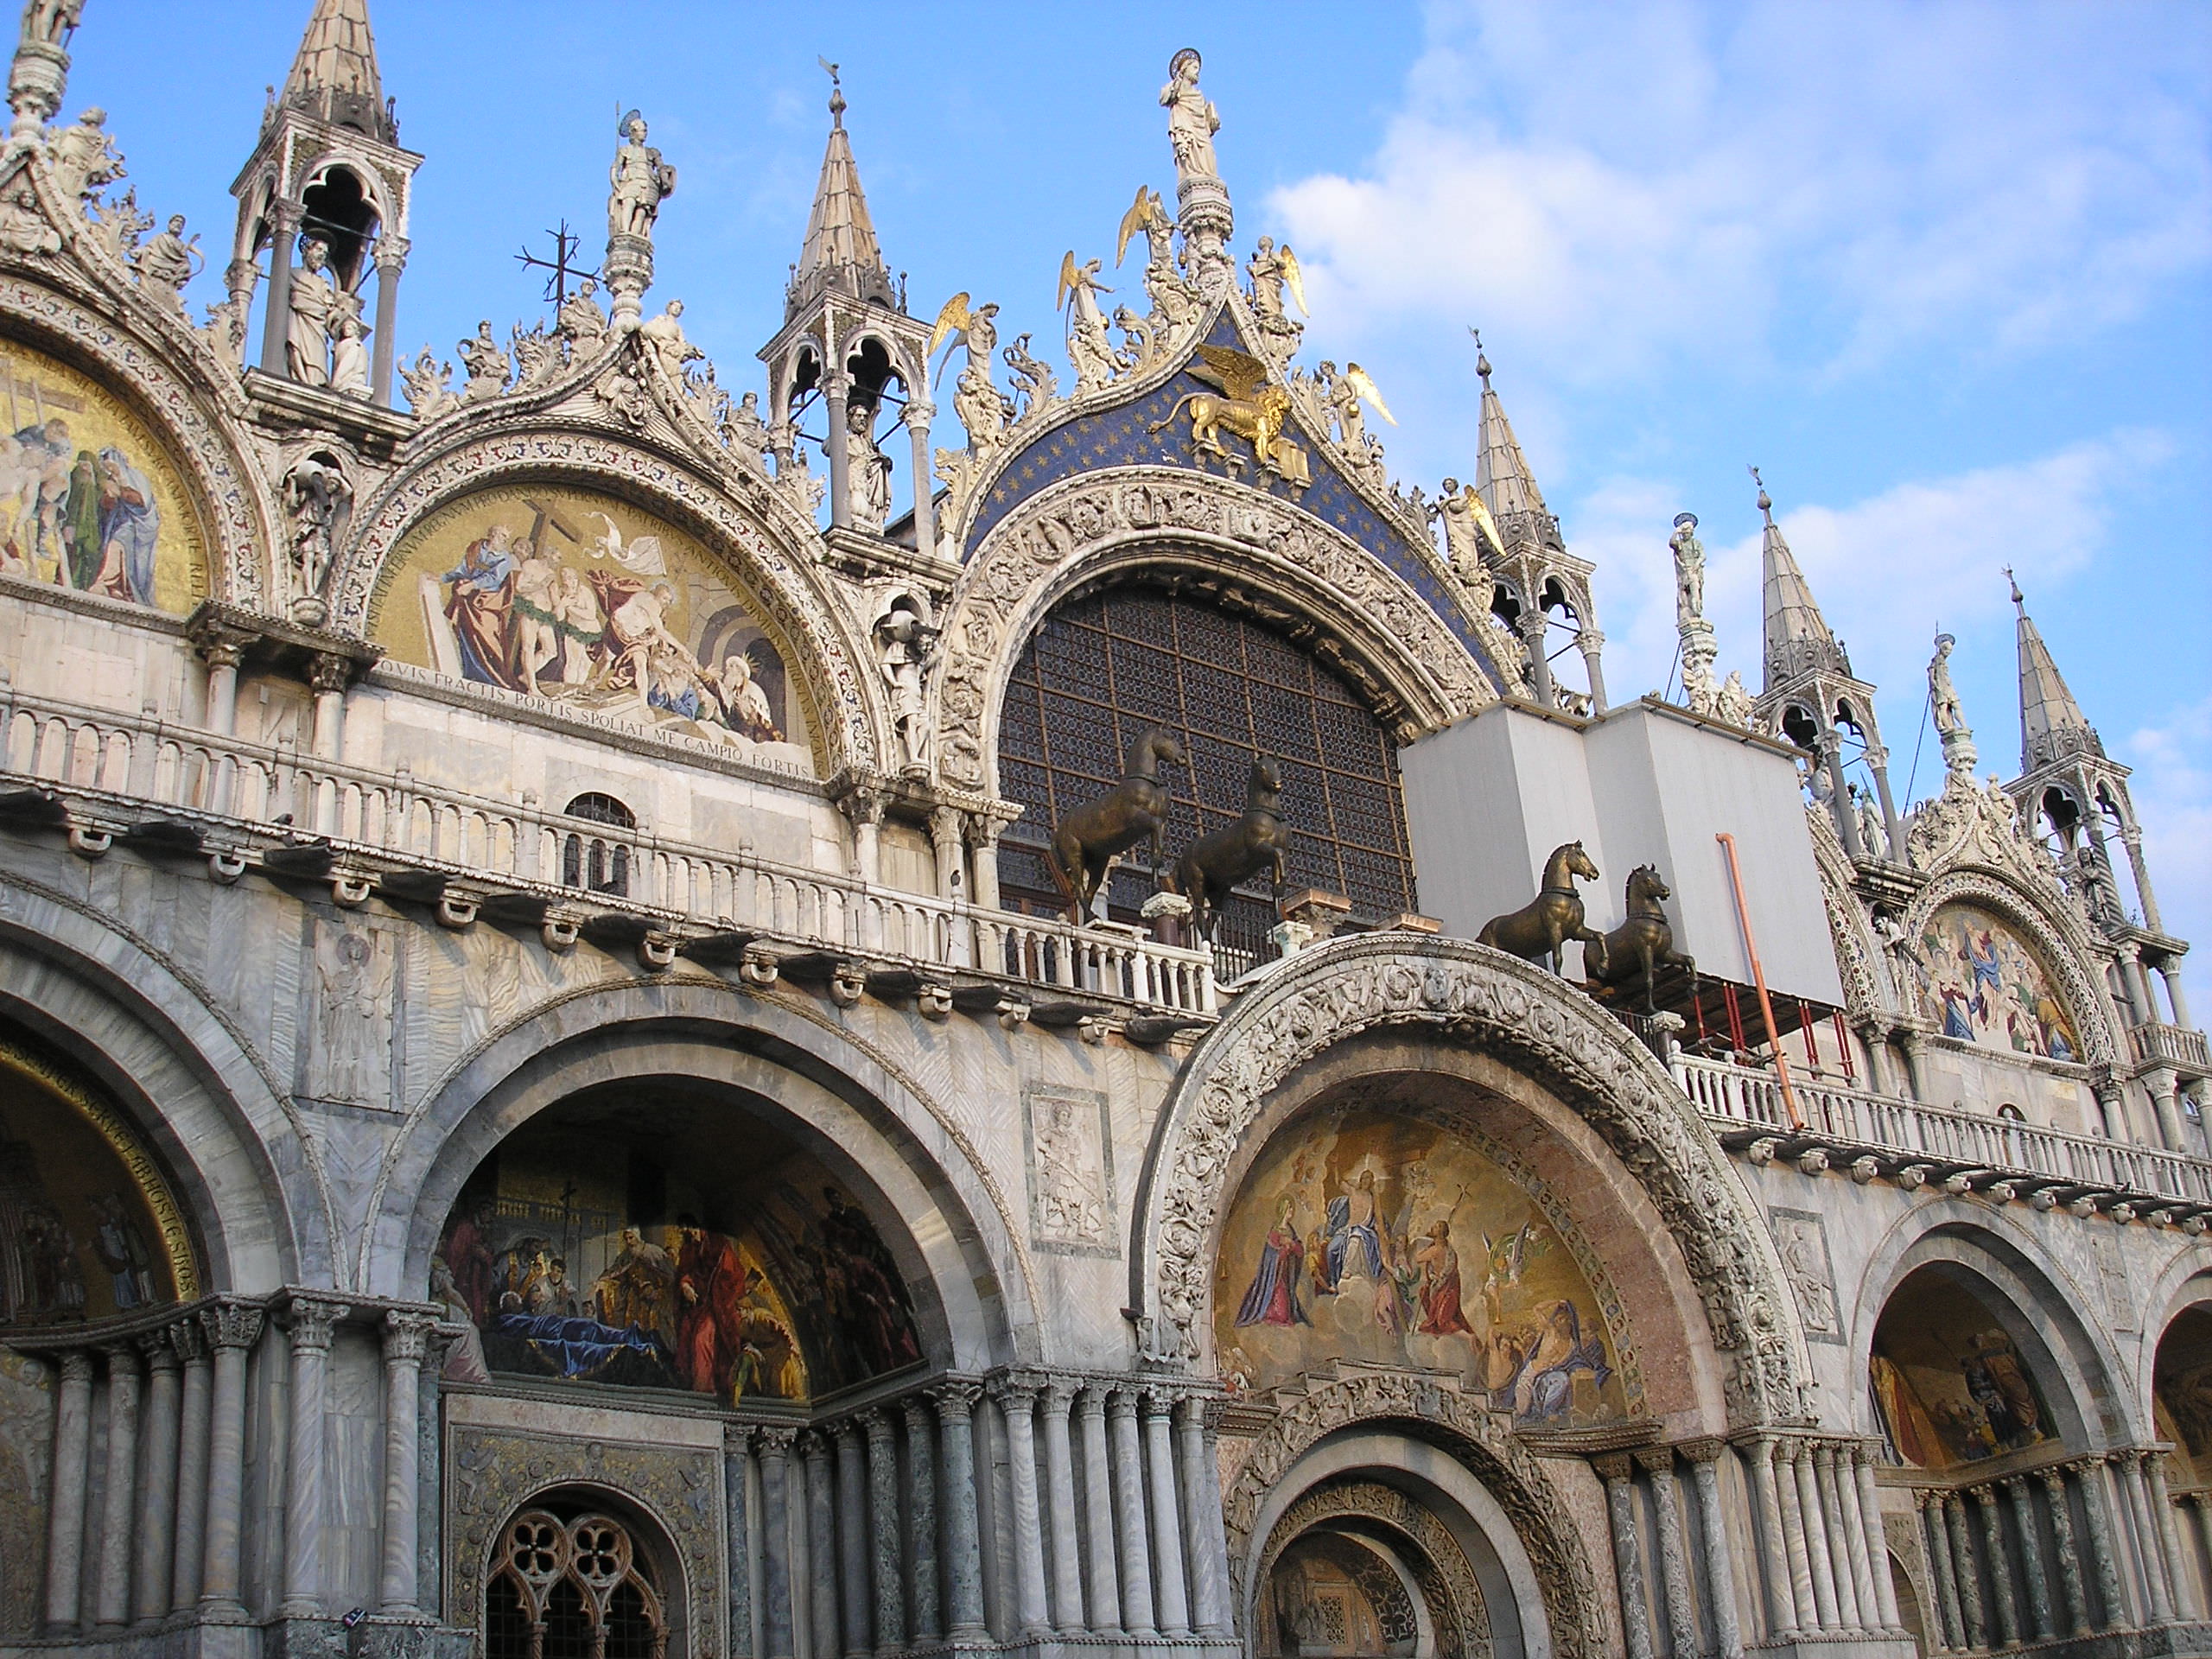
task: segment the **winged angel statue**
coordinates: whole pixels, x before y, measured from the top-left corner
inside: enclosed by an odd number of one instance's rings
[[[1065,254],[1058,280],[1056,308],[1068,311],[1067,341],[1070,359],[1076,370],[1078,391],[1089,391],[1110,380],[1122,365],[1108,334],[1108,324],[1096,295],[1114,290],[1100,281],[1101,261],[1094,258],[1078,266],[1072,250]]]
[[[940,310],[930,335],[925,355],[931,358],[949,342],[963,349],[965,362],[956,385],[954,406],[975,450],[992,449],[1003,441],[1004,429],[1014,416],[1013,402],[999,391],[992,379],[991,360],[998,339],[995,319],[1000,308],[995,302],[972,306],[968,291],[957,292]],[[938,370],[938,380],[951,359],[950,351]]]
[[[1179,398],[1164,420],[1147,429],[1154,434],[1166,429],[1188,408],[1193,448],[1219,456],[1234,469],[1243,462],[1220,442],[1224,429],[1250,442],[1261,468],[1301,489],[1312,482],[1305,449],[1284,435],[1291,405],[1288,391],[1268,380],[1267,366],[1259,359],[1231,348],[1201,343],[1189,372],[1227,396],[1192,391]]]

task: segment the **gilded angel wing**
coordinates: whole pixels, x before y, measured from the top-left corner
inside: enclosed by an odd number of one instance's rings
[[[1286,244],[1278,250],[1278,260],[1285,283],[1301,315],[1311,316],[1303,289],[1301,267],[1290,247]]]
[[[1358,396],[1370,404],[1382,417],[1394,426],[1396,423],[1371,378],[1357,362],[1347,362],[1344,378]]]
[[[1122,264],[1129,242],[1142,232],[1148,218],[1148,194],[1146,188],[1139,185],[1134,203],[1125,213],[1120,224],[1117,238],[1116,266]]]
[[[1233,400],[1248,401],[1266,379],[1266,367],[1257,358],[1231,348],[1201,343],[1197,350],[1205,367],[1195,362],[1191,365],[1192,373],[1223,389]]]
[[[1059,274],[1055,311],[1065,308],[1070,294],[1080,284],[1081,275],[1071,249],[1065,253]]]
[[[1465,499],[1472,512],[1479,536],[1495,551],[1502,555],[1503,551],[1503,539],[1497,526],[1486,505],[1472,486],[1465,489]]]
[[[925,353],[925,359],[933,357],[948,339],[957,334],[964,334],[969,322],[969,293],[963,290],[957,293],[948,300],[941,309],[932,327]]]

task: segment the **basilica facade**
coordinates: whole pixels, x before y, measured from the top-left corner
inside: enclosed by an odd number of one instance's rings
[[[65,105],[79,0],[29,0],[10,71],[0,215],[0,1649],[162,1659],[880,1659],[942,1649],[1425,1658],[2212,1652],[2212,1072],[2158,907],[2126,785],[2019,602],[2019,769],[1987,772],[1939,639],[1929,674],[1942,788],[1901,809],[1872,707],[1761,494],[1765,630],[1751,677],[1721,671],[1694,517],[1652,531],[1677,573],[1680,690],[1609,697],[1592,565],[1567,547],[1478,355],[1480,426],[1434,499],[1390,474],[1382,389],[1308,340],[1295,251],[1242,243],[1196,52],[1131,105],[1169,139],[1120,225],[1062,257],[1054,346],[969,292],[911,308],[876,239],[839,89],[781,327],[750,372],[708,362],[652,280],[656,239],[683,234],[679,168],[635,111],[611,134],[606,245],[536,320],[410,357],[395,349],[413,177],[360,0],[320,0],[244,168],[226,258],[124,184],[129,118]]]

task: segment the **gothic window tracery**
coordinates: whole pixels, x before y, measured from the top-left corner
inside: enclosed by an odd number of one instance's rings
[[[503,1532],[495,1566],[486,1588],[483,1652],[486,1659],[668,1659],[670,1628],[663,1600],[643,1554],[625,1523],[595,1509],[563,1515],[559,1506],[526,1510],[513,1517]]]

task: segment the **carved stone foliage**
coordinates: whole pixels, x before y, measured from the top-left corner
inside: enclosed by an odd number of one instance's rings
[[[1271,1093],[1300,1065],[1369,1029],[1416,1027],[1491,1054],[1554,1090],[1588,1122],[1649,1193],[1680,1247],[1700,1294],[1732,1422],[1801,1417],[1809,1409],[1810,1379],[1801,1331],[1768,1232],[1710,1134],[1665,1071],[1617,1022],[1547,974],[1477,944],[1379,933],[1317,947],[1243,997],[1192,1053],[1163,1110],[1159,1173],[1141,1242],[1157,1257],[1153,1277],[1162,1332],[1174,1332],[1185,1353],[1198,1357],[1210,1332],[1214,1243],[1228,1199],[1222,1174]]]
[[[510,1516],[531,1501],[563,1486],[614,1495],[643,1510],[675,1542],[682,1574],[682,1585],[664,1586],[664,1598],[686,1608],[687,1652],[696,1659],[719,1659],[724,1649],[719,1597],[728,1566],[721,1510],[723,1478],[720,1457],[704,1450],[510,1433],[463,1424],[452,1429],[445,1527],[448,1582],[445,1622],[474,1629],[482,1619],[485,1571],[494,1541]]]
[[[1437,1630],[1437,1652],[1483,1659],[1491,1651],[1490,1624],[1478,1580],[1459,1541],[1438,1515],[1405,1492],[1379,1482],[1352,1480],[1317,1488],[1295,1502],[1275,1525],[1255,1577],[1260,1586],[1267,1586],[1284,1550],[1313,1528],[1342,1517],[1377,1523],[1409,1543],[1416,1580]]]
[[[1955,772],[1948,775],[1942,792],[1914,810],[1906,838],[1906,853],[1913,867],[1929,874],[1967,862],[1986,865],[2031,887],[2057,893],[2063,891],[2055,865],[2044,845],[2022,830],[2016,804],[1993,779],[1986,787],[1975,785],[1969,776]]]
[[[1852,868],[1828,810],[1815,804],[1807,808],[1806,817],[1814,847],[1824,908],[1844,985],[1847,1015],[1855,1025],[1902,1009],[1904,1004],[1883,963],[1882,950],[1852,885]]]
[[[16,325],[31,341],[45,336],[61,342],[92,373],[143,407],[168,439],[168,454],[185,475],[204,519],[210,546],[210,581],[216,598],[248,608],[265,607],[267,552],[286,545],[269,488],[241,460],[248,451],[226,431],[213,394],[193,386],[163,355],[107,317],[49,288],[18,276],[0,276],[0,324]]]
[[[1312,1379],[1308,1393],[1291,1402],[1256,1440],[1224,1501],[1232,1572],[1241,1577],[1262,1503],[1316,1442],[1350,1426],[1403,1425],[1417,1437],[1438,1443],[1473,1472],[1503,1508],[1529,1559],[1543,1595],[1554,1654],[1560,1659],[1580,1659],[1603,1652],[1603,1633],[1591,1629],[1588,1611],[1598,1605],[1595,1580],[1572,1516],[1555,1495],[1539,1463],[1498,1419],[1471,1404],[1448,1382],[1427,1376],[1364,1371],[1329,1382]],[[1273,1535],[1286,1543],[1296,1535],[1290,1525],[1295,1505]],[[1239,1582],[1241,1604],[1250,1587]]]
[[[2053,900],[2046,888],[2029,887],[1983,868],[1954,868],[1927,883],[1899,920],[1903,944],[1915,951],[1936,911],[1946,903],[1963,902],[1989,909],[2018,929],[2046,968],[2059,982],[2066,1007],[2084,1045],[2083,1061],[2093,1065],[2114,1063],[2120,1053],[2118,1035],[2113,1027],[2094,947],[2063,899]]]
[[[948,611],[938,688],[939,768],[948,780],[969,788],[985,785],[1003,683],[1024,642],[1058,598],[1116,560],[1140,563],[1152,548],[1192,563],[1217,554],[1243,593],[1267,599],[1294,629],[1315,614],[1345,618],[1350,641],[1313,647],[1376,700],[1401,710],[1402,737],[1434,728],[1486,706],[1497,695],[1471,656],[1412,588],[1374,556],[1314,518],[1258,493],[1174,468],[1130,468],[1088,476],[1047,490],[995,527],[969,564]]]
[[[818,587],[813,562],[760,525],[727,489],[676,461],[607,434],[538,429],[469,437],[420,459],[400,473],[356,514],[353,536],[331,583],[332,626],[353,633],[364,630],[377,577],[410,527],[449,499],[493,483],[556,476],[595,484],[695,526],[704,539],[732,554],[751,591],[794,645],[797,660],[786,666],[805,677],[814,707],[823,713],[829,770],[877,767],[882,717],[871,652]]]

